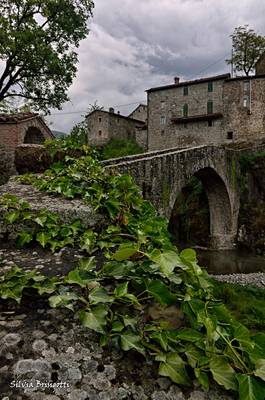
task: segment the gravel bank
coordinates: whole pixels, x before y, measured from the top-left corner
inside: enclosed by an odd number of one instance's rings
[[[232,283],[236,283],[244,286],[249,285],[254,286],[265,289],[265,274],[264,272],[260,272],[258,273],[240,274],[220,275],[211,275],[215,280],[223,282]]]

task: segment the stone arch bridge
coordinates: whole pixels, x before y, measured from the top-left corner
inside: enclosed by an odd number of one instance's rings
[[[177,196],[193,175],[200,179],[208,198],[210,213],[210,247],[217,249],[232,249],[236,239],[238,227],[238,216],[240,204],[240,194],[239,179],[240,173],[239,158],[242,153],[242,150],[235,150],[222,146],[199,146],[186,149],[171,149],[141,154],[140,155],[108,160],[104,164],[121,172],[130,174],[141,188],[144,197],[152,202],[162,216],[170,218]]]

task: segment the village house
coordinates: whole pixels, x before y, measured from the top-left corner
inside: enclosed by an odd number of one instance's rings
[[[231,78],[230,74],[226,74],[183,82],[176,77],[173,84],[154,88],[147,90],[148,102],[148,126],[147,145],[148,151],[177,147],[182,148],[207,144],[218,144],[236,142],[265,138],[265,61],[263,57],[256,66],[256,75]]]
[[[88,142],[92,145],[102,146],[107,143],[112,139],[130,139],[134,140],[145,149],[147,149],[147,127],[146,123],[147,115],[147,107],[144,105],[140,105],[128,116],[124,116],[110,107],[109,111],[99,110],[95,110],[86,116],[86,121],[88,129]]]
[[[0,145],[4,145],[9,147],[14,148],[22,144],[42,144],[46,138],[53,138],[53,134],[40,115],[36,113],[27,112],[27,113],[0,114]]]

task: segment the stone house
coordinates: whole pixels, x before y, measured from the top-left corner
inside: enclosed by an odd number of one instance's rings
[[[95,110],[86,116],[86,121],[88,129],[88,144],[100,146],[106,144],[112,139],[133,139],[145,149],[146,149],[147,134],[146,119],[146,115],[143,108],[140,109],[139,116],[140,119],[131,116],[122,116],[119,112],[115,113],[114,109],[110,108],[108,112],[103,110]],[[132,115],[138,115],[138,113],[134,114]]]
[[[207,144],[218,144],[252,140],[256,139],[265,138],[265,64],[260,62],[256,69],[256,75],[232,78],[230,74],[226,74],[188,81],[180,82],[179,78],[175,78],[174,84],[147,89],[148,103],[148,132],[147,147],[149,151],[177,147],[181,148]]]
[[[141,104],[139,104],[129,115],[128,117],[142,121],[146,123],[147,123],[147,105]]]
[[[22,144],[39,144],[43,143],[46,138],[53,138],[53,134],[40,115],[36,113],[32,113],[28,112],[29,113],[4,114],[0,114],[0,145],[4,145],[9,147],[14,148]]]

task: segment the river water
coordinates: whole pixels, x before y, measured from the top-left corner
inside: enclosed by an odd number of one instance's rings
[[[200,266],[207,269],[208,273],[217,275],[220,274],[245,273],[261,272],[265,272],[265,256],[261,256],[249,253],[245,251],[239,250],[231,250],[215,251],[207,250],[195,249],[196,251]]]

